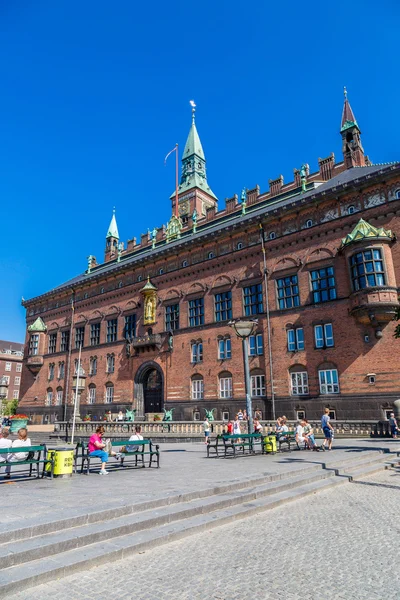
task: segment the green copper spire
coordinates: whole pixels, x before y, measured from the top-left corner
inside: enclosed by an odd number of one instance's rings
[[[106,239],[110,237],[114,238],[119,239],[119,234],[115,216],[115,209],[114,207],[112,218],[106,235]]]
[[[180,194],[197,187],[216,199],[216,197],[208,185],[206,173],[206,162],[204,153],[195,122],[195,110],[196,106],[194,101],[190,101],[192,108],[192,122],[188,137],[184,149],[182,159],[182,172],[178,192]]]

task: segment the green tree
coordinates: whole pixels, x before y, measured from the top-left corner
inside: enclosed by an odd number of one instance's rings
[[[16,399],[12,399],[14,400],[10,400],[5,403],[5,408],[3,412],[7,415],[12,415],[16,414],[18,406],[18,400]]]

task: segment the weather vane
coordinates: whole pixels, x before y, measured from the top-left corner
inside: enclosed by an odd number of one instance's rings
[[[195,120],[195,115],[196,105],[194,101],[195,100],[190,100],[190,104],[192,108],[192,120],[193,124]]]

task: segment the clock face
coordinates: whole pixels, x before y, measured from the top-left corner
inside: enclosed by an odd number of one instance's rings
[[[186,200],[185,202],[182,202],[179,206],[179,214],[182,215],[187,214],[189,209],[189,204]]]

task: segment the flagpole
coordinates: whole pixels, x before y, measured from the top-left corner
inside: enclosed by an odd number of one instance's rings
[[[176,155],[176,181],[175,200],[175,215],[178,219],[179,215],[178,204],[178,143],[176,143],[176,151],[175,149]]]
[[[78,398],[78,392],[80,380],[80,374],[81,356],[82,344],[80,344],[79,351],[78,361],[77,372],[76,386],[75,395],[74,407],[73,420],[72,426],[71,443],[72,445],[74,442],[74,437],[75,429],[76,417]]]

